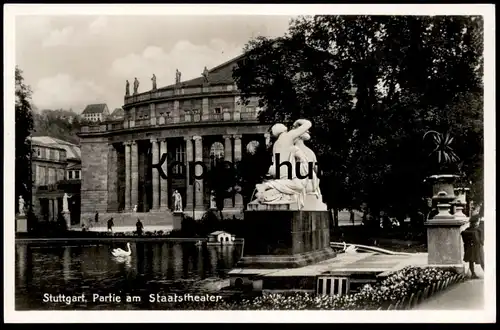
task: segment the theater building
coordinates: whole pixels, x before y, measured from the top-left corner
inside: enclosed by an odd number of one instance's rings
[[[248,105],[241,104],[239,94],[232,76],[233,68],[241,56],[209,70],[205,68],[201,77],[181,82],[181,74],[177,71],[174,84],[156,89],[156,83],[151,84],[146,92],[133,90],[124,97],[122,117],[112,117],[100,123],[89,123],[83,127],[79,135],[81,139],[82,169],[81,206],[82,216],[89,217],[97,211],[101,214],[132,213],[135,207],[137,212],[142,213],[141,220],[156,214],[162,217],[169,216],[173,206],[172,194],[176,190],[181,194],[185,214],[199,218],[210,206],[210,189],[203,178],[196,179],[186,170],[191,162],[203,162],[208,170],[217,159],[235,162],[245,157],[247,148],[268,141],[268,126],[260,124],[257,118],[259,111],[257,99],[252,99]],[[181,180],[168,175],[166,179],[161,178],[159,171],[151,165],[158,163],[164,153],[168,158],[161,168],[168,174],[168,167],[175,161],[186,165],[173,168],[174,172],[185,175]],[[226,199],[224,211],[228,214],[241,212],[243,205],[241,196],[237,194],[231,198]],[[199,175],[202,169],[197,165],[196,171]]]

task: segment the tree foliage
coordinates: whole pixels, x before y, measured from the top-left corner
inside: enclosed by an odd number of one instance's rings
[[[30,167],[31,145],[29,138],[33,125],[33,118],[31,108],[31,90],[29,86],[24,83],[24,79],[22,75],[22,71],[17,67],[15,69],[15,123],[16,127],[15,132],[15,195],[16,205],[18,196],[22,195],[25,200],[30,201],[31,197]]]
[[[482,164],[482,87],[483,49],[482,22],[481,17],[461,16],[315,16],[300,18],[292,22],[285,36],[277,38],[260,37],[250,41],[245,47],[246,55],[239,63],[233,74],[245,102],[255,95],[259,97],[259,105],[265,109],[259,119],[265,123],[281,122],[288,124],[301,117],[309,119],[313,122],[311,147],[317,154],[322,171],[321,186],[325,201],[330,208],[356,208],[363,202],[367,202],[371,208],[392,209],[396,212],[403,212],[419,201],[422,195],[422,181],[427,175],[442,171],[462,171],[476,182],[481,182]],[[445,170],[428,154],[432,151],[422,138],[428,130],[448,132],[455,137],[450,145],[461,160]]]

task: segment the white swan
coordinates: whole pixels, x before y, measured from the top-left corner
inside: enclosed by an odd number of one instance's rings
[[[357,247],[353,245],[346,246],[348,245],[344,242],[343,243],[343,252],[346,253],[356,253],[357,249]]]
[[[346,253],[356,253],[357,251],[357,247],[352,245],[348,246],[344,251]]]
[[[128,249],[127,251],[123,250],[120,248],[113,249],[111,253],[112,253],[113,256],[118,257],[126,257],[131,255],[130,244],[131,243],[127,243],[127,247]]]

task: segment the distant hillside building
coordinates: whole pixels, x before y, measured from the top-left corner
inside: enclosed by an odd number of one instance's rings
[[[71,224],[78,224],[80,216],[81,161],[81,153],[79,147],[69,142],[47,136],[31,137],[32,151],[32,193],[33,211],[39,221],[57,221],[63,209],[63,197],[66,192],[70,197],[68,207],[71,213]]]
[[[82,113],[82,117],[86,120],[92,122],[99,122],[105,120],[109,115],[109,110],[106,104],[91,104],[86,106]]]
[[[124,112],[123,108],[116,108],[111,114],[108,118],[108,119],[112,120],[123,119],[124,117]]]

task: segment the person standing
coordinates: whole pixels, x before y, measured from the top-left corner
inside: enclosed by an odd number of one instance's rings
[[[99,214],[97,210],[95,214],[95,223],[98,223],[99,218]]]
[[[484,273],[484,236],[483,232],[479,227],[479,214],[474,214],[470,219],[470,224],[468,228],[464,230],[461,234],[464,245],[464,262],[468,262],[471,273],[471,278],[478,278],[475,272],[474,264],[480,264],[480,265]]]
[[[138,217],[137,221],[136,226],[137,235],[140,236],[141,236],[143,232],[143,228],[144,228],[142,223]]]
[[[107,230],[112,232],[112,228],[114,225],[113,218],[110,218],[107,222]]]

